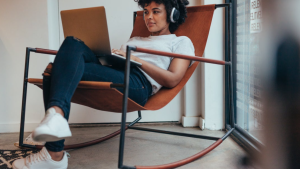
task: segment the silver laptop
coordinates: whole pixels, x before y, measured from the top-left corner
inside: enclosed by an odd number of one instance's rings
[[[109,36],[107,23],[105,9],[103,5],[99,7],[85,8],[79,9],[67,10],[61,11],[61,16],[64,34],[65,39],[68,36],[73,36],[83,41],[94,53],[98,57],[102,65],[125,66],[125,60],[127,59],[122,56],[115,54],[111,53],[111,50]],[[142,64],[135,61],[131,61],[131,66],[141,66]]]

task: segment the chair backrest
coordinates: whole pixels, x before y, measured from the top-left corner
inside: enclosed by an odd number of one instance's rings
[[[184,24],[180,25],[178,29],[174,33],[178,36],[186,36],[190,38],[195,48],[195,55],[201,57],[203,55],[205,48],[213,16],[215,8],[215,5],[205,5],[199,6],[187,7],[188,14],[186,15],[188,16]],[[196,61],[192,66],[189,67],[185,75],[179,84],[175,87],[171,89],[163,88],[157,93],[151,97],[150,97],[148,101],[144,107],[149,110],[156,110],[161,108],[168,104],[180,91],[184,86],[192,75],[198,64]],[[133,33],[132,31],[131,37],[138,36],[143,37],[147,37],[151,35],[147,28],[143,19],[143,11],[138,11],[134,26]]]

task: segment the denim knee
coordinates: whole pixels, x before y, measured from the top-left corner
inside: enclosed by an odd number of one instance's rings
[[[85,43],[83,41],[76,37],[72,36],[67,36],[64,41],[74,42],[78,42]]]

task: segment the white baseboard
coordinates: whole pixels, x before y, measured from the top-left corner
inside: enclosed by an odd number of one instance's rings
[[[204,130],[205,128],[205,121],[201,116],[199,119],[199,126],[201,130]]]
[[[8,124],[0,124],[0,133],[10,133],[19,132],[20,130],[20,123],[10,123]],[[30,132],[34,130],[39,124],[40,123],[25,123],[25,130],[23,131],[28,132]]]
[[[199,117],[190,117],[182,116],[182,123],[183,127],[195,127],[199,126]]]

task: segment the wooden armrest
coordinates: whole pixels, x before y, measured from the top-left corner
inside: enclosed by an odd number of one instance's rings
[[[111,87],[110,87],[112,83],[113,82],[105,82],[89,81],[80,81],[78,87],[80,88],[95,89],[111,89]]]
[[[106,82],[90,81],[80,81],[78,85],[78,88],[95,89],[112,89],[111,86],[112,82]],[[29,78],[28,81],[29,83],[37,85],[42,85],[43,83],[43,79]]]
[[[35,48],[35,53],[39,53],[46,54],[56,55],[58,51],[54,50],[45,49],[39,48]]]
[[[203,62],[217,64],[222,65],[229,64],[224,61],[209,59],[201,57],[195,56],[186,55],[173,53],[161,51],[153,50],[144,48],[136,47],[132,49],[137,52],[141,52],[146,53],[158,55],[171,57],[185,59],[190,60]]]

